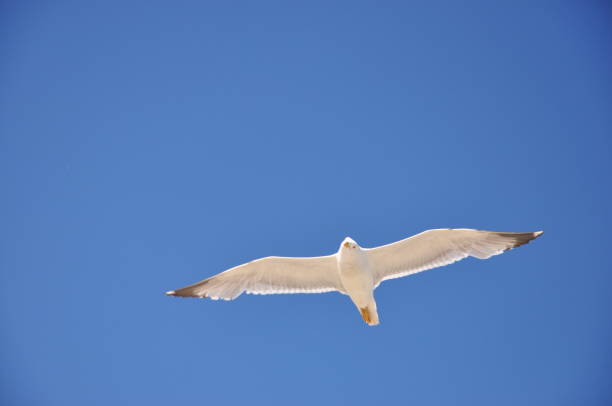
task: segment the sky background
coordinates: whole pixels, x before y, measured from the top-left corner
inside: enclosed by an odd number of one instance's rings
[[[4,405],[166,405],[170,404],[363,405],[609,405],[612,401],[612,261],[610,257],[612,146],[612,13],[604,1],[506,2],[275,2],[28,1],[2,3],[0,10],[0,401]],[[232,302],[169,298],[162,294],[263,255],[312,256],[334,253],[345,235],[368,247],[389,243],[429,228],[464,227],[505,231],[546,231],[538,241],[486,261],[468,259],[454,265],[382,284],[376,292],[382,325],[368,328],[348,297],[339,294],[243,296]]]

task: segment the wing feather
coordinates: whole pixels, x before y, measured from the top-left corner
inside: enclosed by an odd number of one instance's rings
[[[343,291],[340,279],[335,255],[330,256],[298,258],[280,257],[266,257],[240,265],[209,278],[183,288],[167,292],[168,295],[186,297],[208,297],[212,299],[218,299],[233,300],[244,292],[254,294],[307,293],[320,293],[334,291]]]
[[[366,250],[371,264],[374,270],[375,285],[378,286],[382,281],[405,276],[422,271],[450,264],[470,256],[481,259],[485,259],[521,245],[525,244],[541,235],[543,231],[522,233],[496,232],[468,229],[432,229],[394,243]]]

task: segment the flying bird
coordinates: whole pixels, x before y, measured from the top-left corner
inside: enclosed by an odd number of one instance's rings
[[[379,325],[379,318],[373,292],[383,281],[413,274],[422,271],[450,264],[469,256],[486,259],[527,243],[541,235],[543,231],[520,233],[484,231],[471,229],[433,229],[393,243],[373,248],[362,248],[349,236],[343,240],[336,254],[317,257],[265,257],[235,267],[186,287],[165,293],[170,296],[191,297],[232,300],[244,293],[256,294],[319,293],[335,291],[348,295],[358,309],[367,325]]]

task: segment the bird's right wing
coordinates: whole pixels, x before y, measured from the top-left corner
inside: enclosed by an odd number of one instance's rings
[[[543,231],[523,233],[495,232],[468,229],[432,229],[394,243],[366,250],[369,260],[374,271],[375,287],[385,280],[402,277],[425,270],[450,264],[469,256],[485,259],[515,247],[525,244],[541,235]]]
[[[231,300],[236,298],[244,292],[256,294],[305,293],[320,293],[334,291],[343,292],[335,255],[330,256],[298,258],[282,257],[266,257],[235,267],[192,285],[166,293],[171,296],[196,297]]]

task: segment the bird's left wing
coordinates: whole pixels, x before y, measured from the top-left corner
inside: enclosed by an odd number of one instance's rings
[[[468,229],[432,229],[403,240],[386,245],[366,250],[370,262],[374,272],[374,282],[377,287],[382,281],[405,276],[422,271],[450,264],[469,256],[485,259],[521,245],[525,244],[541,235],[542,231],[525,233],[497,232]]]
[[[282,257],[266,257],[235,267],[192,285],[165,293],[172,296],[193,297],[232,300],[245,292],[255,294],[308,293],[320,293],[334,291],[344,292],[340,279],[335,255],[330,256],[298,258]]]

